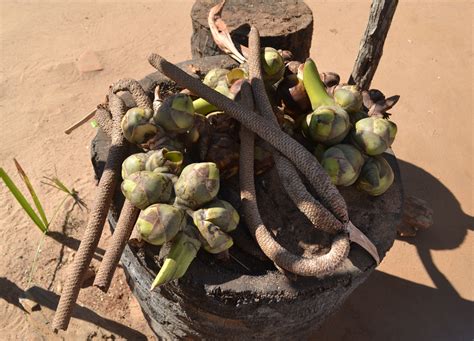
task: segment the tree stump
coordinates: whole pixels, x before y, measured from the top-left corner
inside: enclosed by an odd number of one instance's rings
[[[281,340],[305,338],[342,304],[355,288],[365,281],[375,269],[375,263],[369,254],[357,245],[352,243],[349,257],[334,274],[322,278],[306,277],[288,278],[276,269],[271,261],[263,261],[250,255],[236,243],[230,250],[231,261],[227,262],[220,260],[205,252],[200,251],[183,278],[166,284],[150,293],[149,289],[167,249],[150,245],[138,246],[131,243],[125,248],[121,260],[128,282],[142,309],[151,327],[160,339],[171,340],[216,340],[224,338],[230,340]],[[256,178],[257,194],[261,213],[266,225],[274,231],[280,243],[295,252],[302,253],[309,248],[315,253],[326,252],[330,241],[327,235],[315,229],[282,189],[275,170],[271,170]],[[382,260],[393,243],[396,235],[396,227],[401,222],[402,192],[400,175],[395,155],[388,153],[382,154],[394,170],[395,180],[390,189],[380,197],[370,197],[350,187],[340,190],[347,203],[351,219],[374,243]],[[236,65],[228,56],[214,56],[177,64],[184,70],[190,72],[198,70],[204,73],[215,67],[229,68]],[[98,178],[102,173],[110,142],[100,131],[92,142],[92,161]],[[240,197],[238,192],[238,179],[233,178],[237,183],[227,182],[221,185],[220,197],[230,202],[238,211],[240,207]],[[151,97],[157,84],[173,88],[168,79],[156,72],[139,81]],[[118,187],[108,216],[111,227],[116,224],[124,199]],[[239,230],[252,240],[242,221]],[[134,105],[129,98],[125,98],[128,107]]]
[[[261,37],[261,45],[292,51],[295,60],[304,61],[309,55],[313,31],[313,17],[310,9],[302,0],[279,0],[275,1],[261,0],[244,1],[240,0],[227,0],[222,11],[222,17],[228,28],[234,42],[237,47],[241,45],[248,46],[248,33],[252,24],[259,29]],[[214,42],[208,23],[208,15],[211,8],[220,2],[215,0],[197,0],[192,9],[191,15],[193,30],[191,42],[192,55],[194,59],[202,57],[223,54]]]

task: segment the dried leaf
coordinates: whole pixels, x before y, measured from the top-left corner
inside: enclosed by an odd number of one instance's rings
[[[373,243],[369,240],[367,236],[354,225],[349,221],[348,225],[349,237],[351,241],[356,243],[366,250],[374,259],[376,261],[377,265],[380,263],[380,258],[377,249]]]
[[[240,63],[246,62],[246,58],[237,50],[232,40],[229,32],[225,23],[221,17],[221,12],[225,3],[225,0],[219,4],[211,8],[208,18],[208,24],[210,28],[213,39],[217,46],[222,50]]]

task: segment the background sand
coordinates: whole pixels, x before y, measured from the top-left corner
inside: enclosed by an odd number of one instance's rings
[[[385,47],[384,55],[372,84],[389,95],[398,94],[402,97],[392,112],[400,131],[393,148],[399,158],[406,192],[429,201],[435,211],[433,228],[409,240],[398,240],[374,275],[354,293],[344,306],[315,336],[325,340],[412,339],[473,339],[473,282],[473,207],[472,6],[471,1],[404,1],[399,4]],[[67,4],[55,2],[25,3],[2,1],[0,5],[0,165],[18,181],[11,158],[17,157],[38,189],[49,217],[64,195],[40,183],[41,176],[57,174],[67,185],[75,188],[87,204],[92,205],[95,188],[89,157],[89,144],[96,131],[87,124],[67,137],[62,131],[101,102],[110,83],[122,77],[141,78],[154,70],[145,60],[150,51],[157,51],[169,60],[177,62],[190,58],[191,22],[189,16],[193,1],[159,1],[136,3],[76,2]],[[0,187],[0,314],[0,332],[2,339],[51,339],[55,338],[32,317],[23,313],[17,303],[18,295],[28,287],[28,275],[41,235],[24,214],[1,182]],[[306,1],[313,10],[315,28],[311,52],[321,70],[337,71],[344,80],[350,73],[368,17],[369,1]],[[153,338],[127,286],[120,269],[109,293],[104,295],[92,288],[82,290],[78,303],[83,305],[67,332],[60,335],[69,339],[81,339],[98,337]],[[87,218],[87,212],[79,210],[69,200],[51,227],[52,238],[45,238],[32,284],[60,294],[66,266],[72,259]],[[103,71],[80,73],[75,64],[85,51],[95,51],[103,67]],[[106,246],[110,234],[106,228],[100,247]]]

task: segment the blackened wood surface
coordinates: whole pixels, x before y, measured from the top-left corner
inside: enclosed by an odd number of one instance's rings
[[[339,307],[355,288],[365,281],[375,268],[375,264],[371,257],[358,246],[353,244],[348,258],[337,272],[325,278],[299,278],[295,281],[291,281],[275,269],[271,263],[251,257],[236,246],[230,249],[232,255],[249,269],[244,268],[235,261],[226,263],[216,259],[208,253],[200,251],[184,277],[150,292],[149,288],[166,253],[163,248],[148,246],[141,248],[126,247],[121,259],[129,284],[154,332],[161,338],[168,340],[182,339],[233,340],[291,340],[302,339],[317,328],[332,313]],[[259,204],[264,221],[277,235],[279,241],[292,250],[302,253],[313,247],[315,253],[326,251],[330,238],[326,235],[316,231],[282,190],[275,171],[270,171],[256,180]],[[397,161],[393,155],[386,152],[385,157],[393,168],[396,176],[394,184],[384,195],[374,198],[363,194],[350,187],[340,191],[348,203],[350,218],[375,244],[382,259],[393,244],[401,218],[402,188]],[[215,56],[179,64],[182,69],[189,71],[198,69],[204,72],[214,67],[231,67],[232,61],[229,57]],[[92,143],[92,159],[96,173],[100,176],[108,149],[108,140],[100,131]],[[222,183],[220,195],[239,209],[239,195],[236,189],[237,183]],[[156,85],[165,81],[164,77],[156,72],[144,78],[141,83],[151,96]],[[124,199],[118,188],[109,216],[110,225],[114,227]],[[246,232],[246,226],[240,223],[239,229]]]
[[[313,18],[312,13],[308,6],[301,0],[279,0],[275,1],[265,0],[227,0],[222,11],[222,16],[237,47],[241,44],[248,47],[248,35],[250,25],[257,26],[261,35],[261,46],[269,46],[279,49],[290,50],[294,55],[295,60],[303,61],[309,57],[309,53],[313,31]],[[193,34],[191,39],[192,57],[195,58],[223,54],[214,42],[208,24],[208,15],[211,8],[221,0],[197,0],[192,9],[191,16],[193,28]]]

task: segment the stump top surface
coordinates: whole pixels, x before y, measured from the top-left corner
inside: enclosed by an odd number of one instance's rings
[[[222,11],[222,18],[226,24],[230,32],[246,24],[257,27],[262,36],[275,36],[284,35],[298,31],[302,27],[308,26],[312,21],[312,13],[309,7],[301,0],[287,0],[283,1],[257,0],[250,1],[234,0],[227,0]],[[221,1],[214,0],[197,0],[194,5],[191,12],[192,20],[197,22],[204,27],[209,27],[207,22],[210,9]]]
[[[358,245],[352,244],[349,257],[338,271],[332,275],[321,279],[310,277],[298,277],[298,281],[291,281],[269,264],[265,265],[259,264],[255,265],[256,271],[250,273],[236,262],[225,264],[204,251],[200,253],[178,285],[171,283],[164,286],[173,291],[186,291],[203,290],[210,296],[222,301],[245,300],[247,296],[251,299],[258,297],[265,301],[292,299],[296,297],[314,295],[319,292],[347,285],[375,267],[373,259]],[[383,154],[394,170],[395,182],[383,196],[371,197],[362,193],[351,187],[339,189],[347,202],[351,221],[365,233],[376,246],[382,259],[393,244],[396,234],[396,226],[400,223],[403,194],[399,169],[395,156],[390,153]],[[270,228],[282,227],[278,234],[284,239],[296,234],[301,235],[307,233],[303,240],[291,240],[286,246],[301,247],[301,243],[322,243],[322,249],[328,245],[328,238],[322,238],[319,232],[311,228],[299,212],[296,207],[289,207],[290,199],[280,195],[274,195],[274,191],[278,191],[279,183],[271,181],[272,172],[259,179],[263,189],[258,198],[262,216]],[[227,56],[213,56],[177,64],[186,71],[199,70],[204,73],[214,67],[229,67],[236,63]],[[152,256],[153,252],[159,253],[159,248],[147,247],[150,254],[137,256],[143,268],[138,270],[143,276],[140,284],[148,288],[159,268],[156,261],[159,257]],[[95,139],[93,143],[93,160],[97,174],[102,174],[99,163],[105,161],[107,154],[109,141],[100,141]],[[151,96],[156,85],[167,81],[162,74],[156,72],[145,77],[140,82],[144,88]],[[112,206],[112,227],[117,220],[123,200],[120,190],[118,190]],[[235,254],[242,263],[250,264],[259,263],[254,258],[237,251]],[[234,205],[240,198],[231,193],[223,197]],[[274,183],[273,187],[264,185]],[[133,106],[129,101],[126,105]]]

